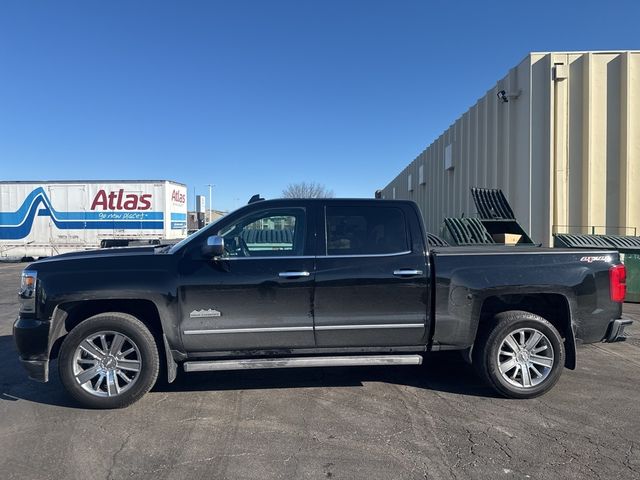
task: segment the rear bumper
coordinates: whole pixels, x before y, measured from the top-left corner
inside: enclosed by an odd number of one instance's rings
[[[610,342],[623,341],[627,338],[624,333],[625,328],[633,323],[632,319],[628,319],[620,318],[612,321],[609,326],[604,342]]]
[[[29,377],[34,380],[42,382],[48,382],[49,358],[49,340],[50,322],[36,319],[24,318],[19,317],[14,324],[13,329],[13,335],[15,344],[19,354],[19,358]]]

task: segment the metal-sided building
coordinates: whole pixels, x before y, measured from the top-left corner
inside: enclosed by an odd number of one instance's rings
[[[413,199],[420,205],[428,231],[439,233],[444,217],[471,216],[475,213],[469,187],[499,188],[503,190],[519,221],[535,241],[550,247],[553,233],[595,233],[639,235],[640,221],[640,51],[597,52],[573,52],[531,53],[466,112],[380,192],[383,198]]]

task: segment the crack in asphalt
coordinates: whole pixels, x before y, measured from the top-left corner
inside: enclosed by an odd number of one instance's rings
[[[156,474],[170,469],[174,470],[179,467],[202,464],[225,458],[252,457],[263,457],[267,455],[266,453],[246,452],[239,453],[224,453],[198,459],[176,462],[178,463],[165,464],[153,469],[144,470],[136,472],[136,475],[151,474]],[[209,478],[215,479],[222,478],[228,478],[225,476],[222,477],[213,475]]]
[[[114,472],[114,468],[116,467],[117,463],[117,458],[120,453],[125,449],[131,438],[136,432],[130,432],[125,438],[118,449],[112,456],[111,462],[111,466],[109,467],[108,472],[107,480],[112,480]]]

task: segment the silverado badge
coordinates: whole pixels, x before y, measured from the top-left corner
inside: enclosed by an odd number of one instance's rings
[[[199,310],[195,310],[190,313],[190,318],[196,318],[215,317],[219,317],[221,316],[221,312],[214,309],[203,309]]]

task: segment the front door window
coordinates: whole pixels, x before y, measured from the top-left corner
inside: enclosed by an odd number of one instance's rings
[[[218,233],[225,239],[225,257],[265,257],[298,256],[302,255],[304,242],[304,211],[300,209],[293,210],[289,209],[279,211],[275,210],[262,212],[245,217]]]

